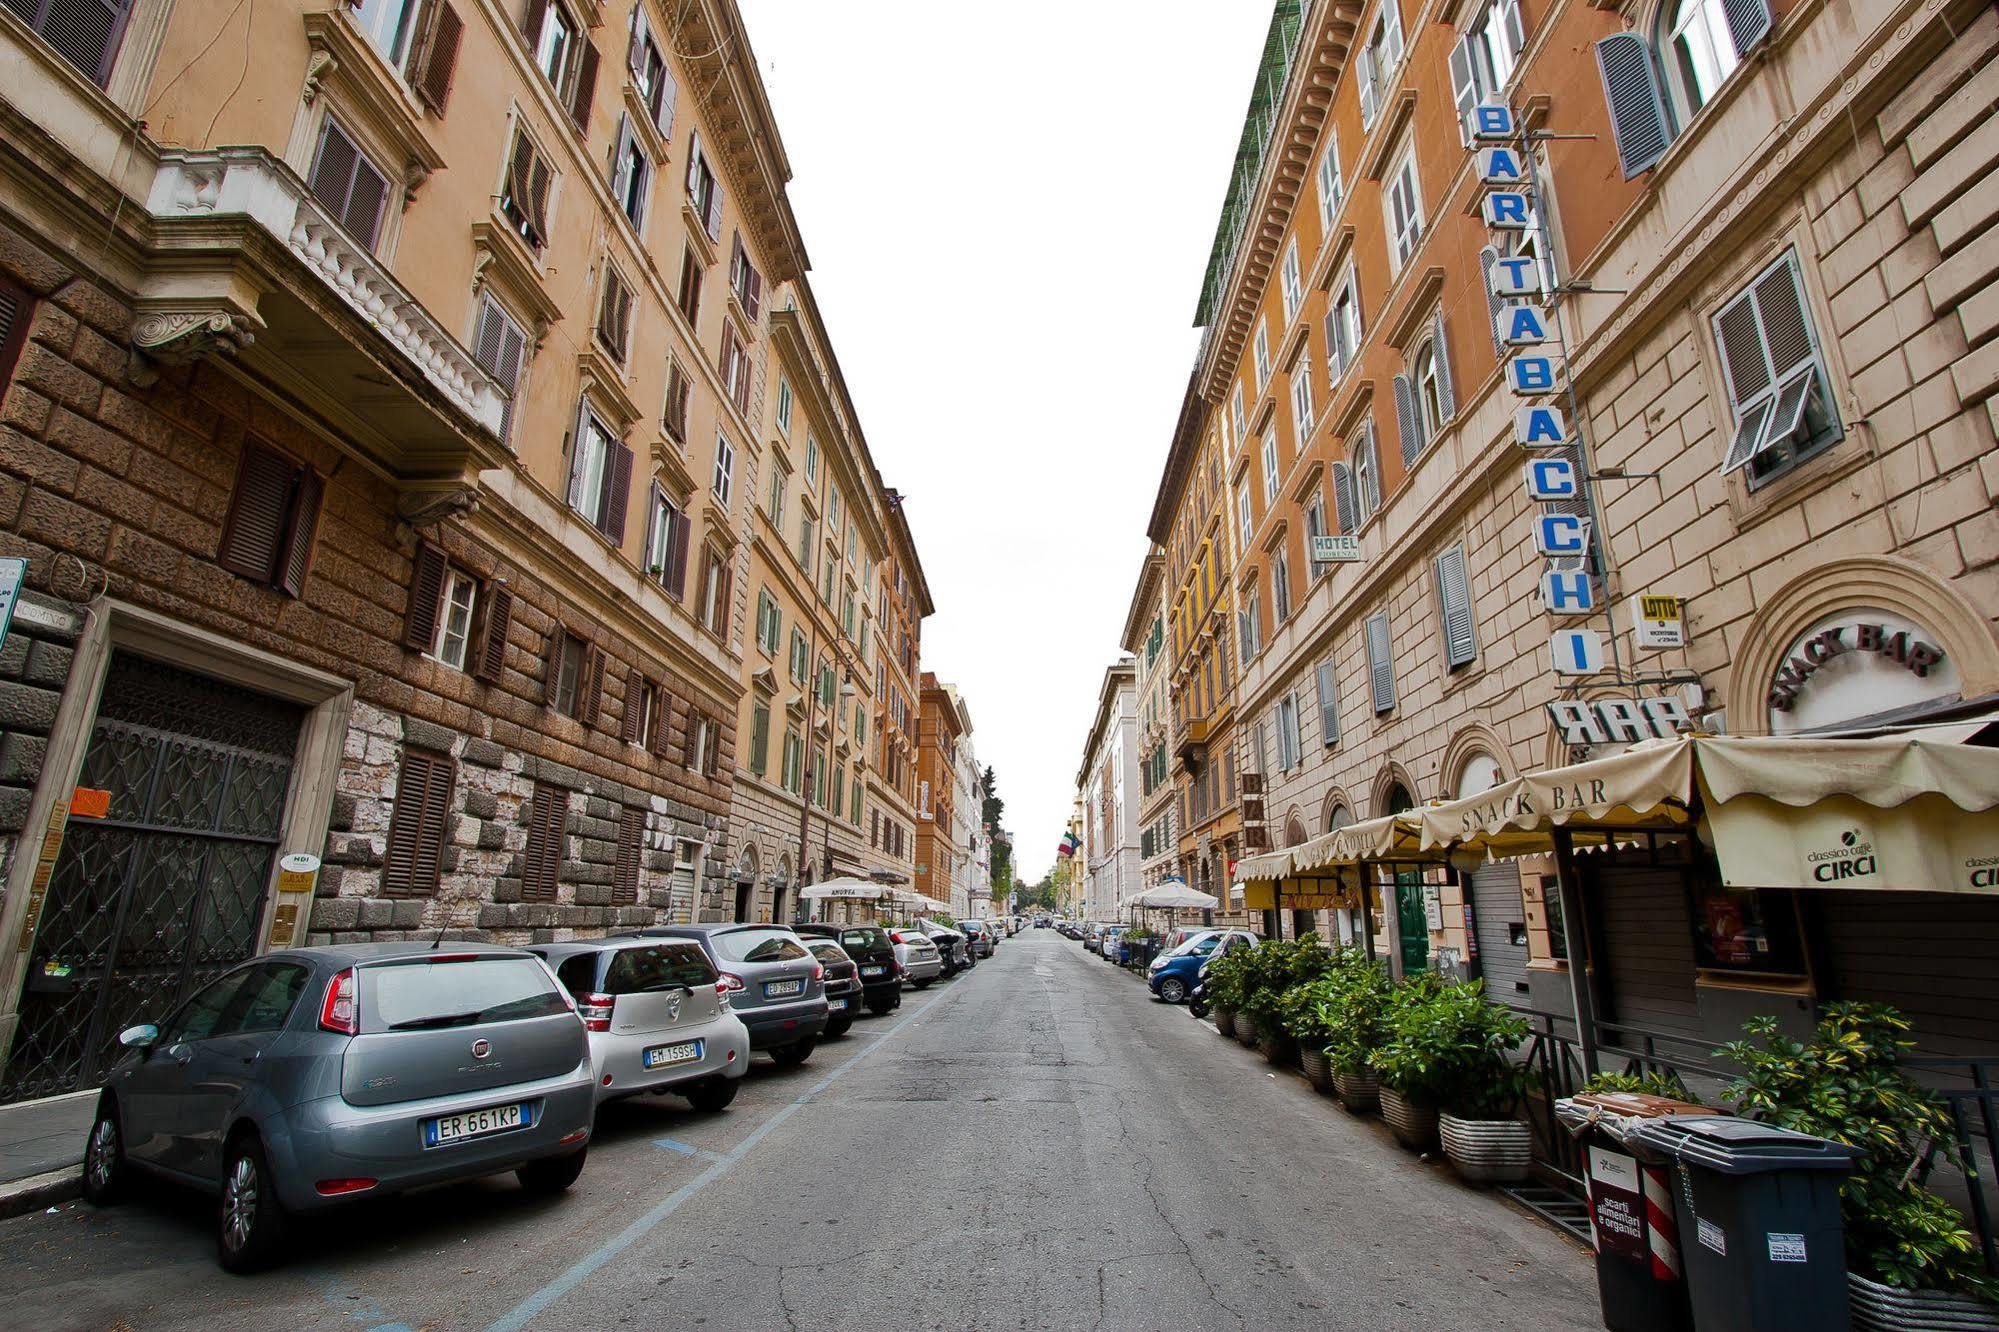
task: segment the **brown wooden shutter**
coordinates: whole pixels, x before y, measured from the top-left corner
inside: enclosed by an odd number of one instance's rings
[[[455,762],[447,755],[406,747],[403,757],[385,855],[381,889],[385,895],[434,894],[438,888],[455,778]]]
[[[0,400],[4,400],[5,390],[26,339],[35,309],[35,301],[29,292],[0,278]]]
[[[683,736],[680,757],[681,765],[691,771],[698,770],[700,756],[697,747],[699,743],[699,725],[703,714],[690,707]]]
[[[587,131],[599,69],[599,55],[595,47],[586,40],[570,107],[572,117],[579,130]]]
[[[604,516],[603,533],[612,543],[621,545],[625,537],[634,455],[631,449],[621,444],[614,444],[609,489]]]
[[[421,58],[414,88],[420,99],[434,114],[442,116],[449,96],[464,28],[464,23],[445,0],[437,0],[433,7],[427,42]]]
[[[731,623],[733,567],[731,562],[725,558],[721,561],[717,593],[717,604],[715,636],[725,641],[728,637]]]
[[[551,0],[527,0],[523,12],[522,28],[531,55],[539,43],[539,39],[549,6]]]
[[[586,727],[595,727],[599,717],[607,654],[597,645],[592,643],[587,649],[577,683],[576,719]]]
[[[642,720],[647,702],[645,696],[645,678],[635,666],[628,674],[624,695],[624,707],[621,738],[627,743],[636,743],[640,737]]]
[[[711,775],[717,774],[720,770],[719,763],[719,740],[721,729],[719,722],[711,716],[708,721],[707,739],[703,765],[703,771]]]
[[[669,735],[672,716],[672,699],[662,683],[655,688],[653,701],[654,715],[650,739],[650,752],[657,757],[665,757],[669,751]]]
[[[288,459],[256,444],[246,444],[242,451],[232,500],[218,547],[217,562],[225,569],[265,585],[272,584],[288,526],[293,488],[299,469]]]
[[[569,791],[537,782],[532,795],[528,813],[528,835],[522,863],[522,898],[526,901],[549,901],[556,897],[565,838]]]
[[[276,583],[278,588],[294,598],[301,596],[310,567],[324,494],[324,478],[312,467],[303,467],[298,474],[286,531],[278,562]]]
[[[407,601],[403,641],[405,647],[422,652],[430,651],[435,642],[448,563],[443,550],[426,542],[420,544],[414,557]]]
[[[549,232],[547,207],[552,181],[552,168],[540,152],[529,143],[531,162],[526,203],[536,231],[536,248],[546,244]]]
[[[611,902],[613,906],[637,904],[645,817],[644,810],[626,805],[621,816],[614,868]]]
[[[671,598],[677,601],[684,600],[690,526],[688,518],[677,507],[670,511],[670,525],[664,589]]]
[[[482,624],[476,636],[471,674],[480,680],[495,684],[502,679],[514,597],[510,590],[493,582],[488,582],[482,592]]]

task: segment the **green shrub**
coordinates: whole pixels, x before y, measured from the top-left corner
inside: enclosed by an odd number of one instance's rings
[[[1387,1015],[1393,998],[1393,986],[1385,968],[1371,959],[1361,950],[1347,947],[1336,954],[1327,979],[1327,994],[1320,1004],[1319,1021],[1327,1033],[1323,1049],[1338,1074],[1360,1076],[1372,1068],[1372,1055],[1388,1040]]]
[[[1388,1017],[1388,1038],[1372,1059],[1385,1084],[1406,1097],[1438,1105],[1443,1110],[1463,1118],[1506,1118],[1524,1089],[1527,1075],[1525,1066],[1507,1057],[1525,1040],[1529,1030],[1526,1018],[1487,999],[1482,982],[1450,981],[1426,971],[1397,986]]]
[[[1333,1035],[1326,1021],[1325,1012],[1337,984],[1334,975],[1330,974],[1296,985],[1282,995],[1278,1002],[1278,1011],[1284,1030],[1302,1049],[1322,1052]]]
[[[1232,947],[1206,964],[1206,996],[1211,1007],[1231,1012],[1239,1011],[1241,999],[1251,965],[1252,948]]]
[[[1848,1266],[1872,1280],[1903,1288],[1960,1290],[1996,1298],[1999,1288],[1982,1267],[1975,1242],[1954,1207],[1913,1180],[1914,1172],[1929,1142],[1962,1167],[1950,1113],[1934,1094],[1916,1084],[1899,1065],[1911,1025],[1896,1009],[1882,1004],[1834,1003],[1824,1006],[1809,1044],[1781,1035],[1774,1017],[1760,1017],[1743,1024],[1749,1038],[1729,1043],[1715,1052],[1744,1070],[1726,1091],[1740,1112],[1780,1126],[1851,1145],[1867,1152],[1841,1186]]]
[[[1272,1039],[1282,1038],[1286,1033],[1280,1006],[1283,995],[1296,986],[1324,975],[1332,964],[1332,954],[1321,945],[1315,933],[1309,933],[1297,940],[1267,939],[1244,951],[1252,954],[1237,1010],[1250,1016],[1263,1036]]]
[[[1582,1089],[1583,1093],[1614,1092],[1638,1093],[1685,1101],[1695,1100],[1676,1073],[1669,1071],[1648,1071],[1643,1073],[1620,1072],[1601,1072],[1589,1078]]]

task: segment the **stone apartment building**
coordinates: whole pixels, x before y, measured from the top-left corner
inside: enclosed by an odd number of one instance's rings
[[[1176,738],[1172,732],[1171,658],[1166,645],[1166,605],[1164,599],[1165,554],[1156,547],[1148,553],[1127,617],[1121,646],[1134,657],[1137,728],[1139,851],[1139,879],[1142,886],[1152,886],[1178,872],[1178,809],[1170,766]]]
[[[1114,917],[1121,899],[1143,887],[1140,872],[1139,730],[1135,659],[1114,662],[1105,672],[1095,717],[1086,742],[1077,781],[1089,830],[1080,857],[1083,861],[1086,910],[1093,919]]]
[[[1261,68],[1250,120],[1264,151],[1235,231],[1241,252],[1217,268],[1201,382],[1225,419],[1239,391],[1248,439],[1231,468],[1243,650],[1235,700],[1242,771],[1263,774],[1274,845],[1295,847],[1341,826],[1696,728],[1738,735],[1864,735],[1940,721],[1975,739],[1999,692],[1999,518],[1994,426],[1992,120],[1999,24],[1989,6],[1918,0],[1895,3],[1412,3],[1277,5],[1288,55]],[[1910,1013],[1926,1051],[1990,1051],[1991,1033],[1965,978],[1989,973],[1992,902],[1965,894],[1721,889],[1682,840],[1660,839],[1585,864],[1579,941],[1546,895],[1555,867],[1533,858],[1390,876],[1363,907],[1310,879],[1255,901],[1342,936],[1384,946],[1393,965],[1481,974],[1502,1001],[1558,1012],[1569,1003],[1568,952],[1587,946],[1606,1029],[1705,1050],[1753,1011],[1793,1015],[1828,997],[1887,999]],[[1474,138],[1479,104],[1506,108],[1489,142]]]
[[[939,681],[933,672],[921,672],[917,734],[913,891],[938,901],[951,902],[952,885],[958,878],[964,852],[956,834],[958,814],[958,744],[970,727],[960,710],[955,689]]]
[[[0,968],[0,1097],[42,1096],[92,1084],[118,1028],[224,965],[272,945],[444,930],[519,941],[693,916],[708,884],[727,879],[759,421],[766,418],[774,291],[800,278],[807,260],[784,193],[788,169],[738,14],[727,1],[299,0],[242,8],[118,0],[85,25],[70,6],[0,7],[0,558],[25,559],[24,592],[1,658],[0,927],[20,945]],[[239,62],[253,19],[257,59]]]
[[[868,767],[870,806],[868,813],[869,855],[880,876],[901,885],[913,881],[916,854],[919,697],[918,691],[922,622],[934,609],[899,492],[884,491],[884,526],[888,536],[888,554],[878,571],[876,588],[878,648],[874,657],[876,707],[873,760]]]

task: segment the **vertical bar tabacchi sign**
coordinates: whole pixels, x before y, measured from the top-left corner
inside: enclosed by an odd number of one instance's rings
[[[52,808],[30,885],[17,951],[26,953],[32,944],[64,835],[68,814],[67,802],[57,801]]]

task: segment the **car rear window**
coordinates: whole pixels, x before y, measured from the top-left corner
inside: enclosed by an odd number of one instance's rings
[[[876,949],[889,942],[884,931],[877,929],[846,929],[841,932],[839,942],[844,948]]]
[[[524,1019],[570,1011],[541,962],[529,957],[491,957],[471,960],[404,963],[360,967],[362,1030],[372,1032],[473,1025],[477,1023]]]
[[[827,938],[814,941],[807,941],[807,947],[823,962],[837,964],[849,962],[851,958],[835,943]]]
[[[619,949],[613,952],[605,969],[604,992],[614,995],[648,992],[715,984],[718,973],[698,945],[691,942],[671,942]]]
[[[727,961],[759,963],[806,959],[809,955],[790,931],[771,929],[747,929],[718,934],[713,937],[713,944],[717,952]]]

